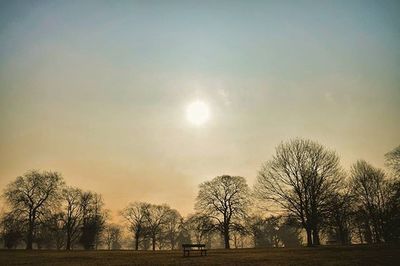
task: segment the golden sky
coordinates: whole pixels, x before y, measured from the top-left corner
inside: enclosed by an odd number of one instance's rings
[[[297,137],[314,139],[338,152],[346,169],[358,159],[364,159],[379,167],[384,167],[384,154],[400,144],[400,7],[397,1],[283,1],[151,1],[1,1],[0,13],[0,189],[30,168],[60,171],[68,184],[102,193],[107,207],[116,213],[130,202],[137,200],[168,204],[185,214],[192,212],[198,184],[217,175],[228,174],[245,176],[251,185],[262,162],[269,159],[279,142]],[[209,106],[210,119],[200,126],[193,125],[185,118],[187,105],[199,99]]]

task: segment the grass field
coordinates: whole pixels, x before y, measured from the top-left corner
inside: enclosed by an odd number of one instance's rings
[[[392,246],[352,246],[348,247],[329,247],[309,248],[287,249],[282,248],[278,249],[254,249],[210,250],[208,256],[199,256],[183,257],[181,251],[69,251],[40,251],[36,250],[32,251],[16,250],[10,251],[4,250],[0,250],[0,265],[211,265],[326,265],[400,265],[400,247]]]

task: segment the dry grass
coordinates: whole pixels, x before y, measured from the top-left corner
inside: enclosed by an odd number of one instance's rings
[[[12,251],[0,250],[0,265],[400,265],[400,247],[392,246],[351,246],[349,247],[329,247],[309,248],[287,249],[255,249],[221,250],[210,250],[207,257],[194,256],[188,257],[183,257],[180,251],[69,251],[34,251],[14,250]]]

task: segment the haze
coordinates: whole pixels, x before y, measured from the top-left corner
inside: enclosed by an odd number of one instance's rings
[[[222,174],[245,176],[251,185],[263,161],[270,159],[276,146],[282,141],[297,137],[313,139],[337,151],[346,169],[360,157],[379,167],[384,167],[383,155],[400,144],[400,5],[397,1],[124,1],[8,1],[0,4],[0,188],[30,169],[54,170],[61,172],[68,184],[102,193],[107,208],[118,211],[131,202],[137,200],[169,204],[184,214],[191,212],[199,183]],[[210,107],[210,119],[199,128],[187,122],[185,111],[187,105],[199,99]]]

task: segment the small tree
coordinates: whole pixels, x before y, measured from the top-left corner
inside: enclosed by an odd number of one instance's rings
[[[224,239],[224,245],[226,249],[230,249],[230,232],[242,226],[242,222],[246,215],[246,211],[249,204],[249,188],[244,178],[244,177],[224,175],[216,177],[210,181],[207,181],[201,184],[200,187],[197,198],[195,208],[201,214],[210,218],[214,223],[216,229],[220,231]]]

